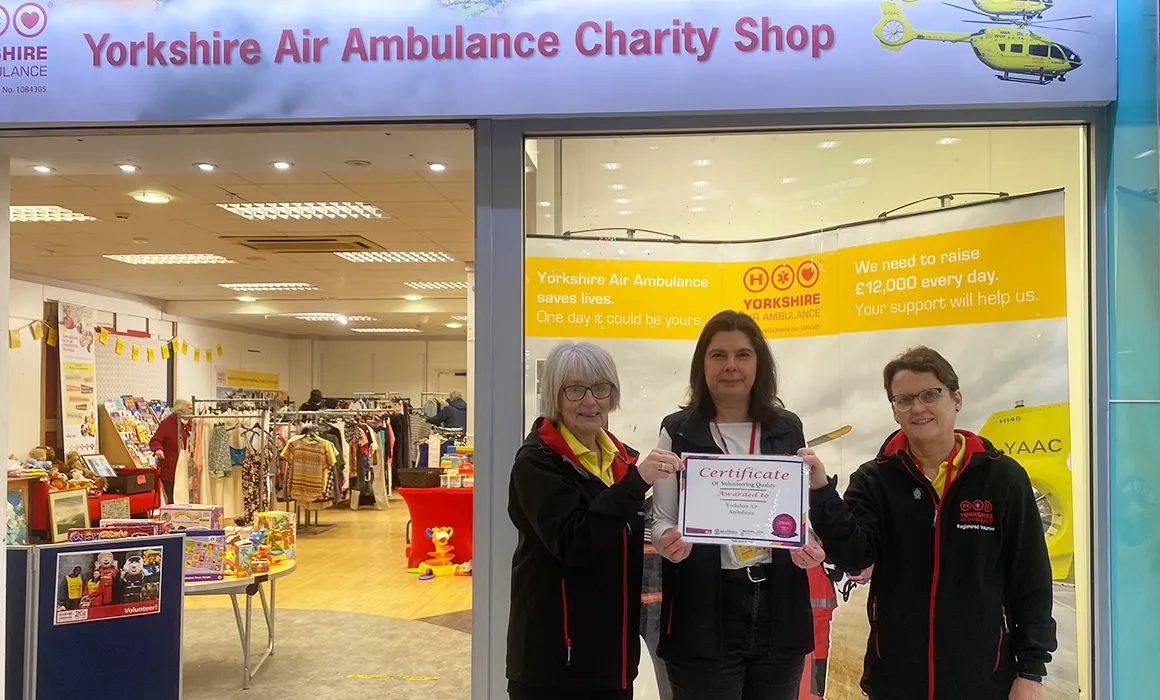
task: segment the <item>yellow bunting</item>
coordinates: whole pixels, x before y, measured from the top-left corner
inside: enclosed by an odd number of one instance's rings
[[[125,344],[122,338],[117,338],[115,346],[115,353],[118,355],[123,355],[125,347]]]
[[[53,327],[49,327],[48,332],[46,343],[51,347],[56,347],[58,344],[58,333],[57,329]]]
[[[9,341],[10,349],[15,349],[21,347],[20,333],[19,329],[15,330],[9,330]]]
[[[140,358],[140,347],[134,344],[131,349],[131,359],[134,361],[138,361]]]
[[[201,357],[201,351],[199,348],[195,348],[194,351],[194,361],[196,362],[200,362]]]
[[[38,320],[30,324],[31,333],[34,340],[39,340],[44,337],[44,323]]]
[[[187,341],[181,340],[181,355],[188,355],[189,345]],[[175,341],[177,340],[175,337]]]
[[[98,339],[102,345],[107,345],[109,338],[109,330],[105,327],[100,327]]]
[[[147,362],[151,363],[155,361],[155,347],[149,347],[146,352],[147,358]]]
[[[206,348],[204,356],[207,363],[212,361],[213,352],[211,348]]]
[[[222,357],[223,353],[223,349],[221,344],[216,345],[216,352],[218,357]]]
[[[168,342],[161,346],[161,354],[163,359],[168,360],[170,357],[170,345]]]

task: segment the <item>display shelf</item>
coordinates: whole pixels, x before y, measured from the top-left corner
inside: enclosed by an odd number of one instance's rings
[[[166,402],[156,400],[148,402],[140,398],[122,397],[101,404],[99,408],[99,450],[114,466],[157,467],[157,460],[149,447],[149,442],[168,410]]]

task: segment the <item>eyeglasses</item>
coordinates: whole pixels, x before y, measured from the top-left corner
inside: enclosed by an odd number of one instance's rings
[[[917,396],[908,394],[896,395],[889,398],[896,409],[902,412],[910,411],[914,406],[916,400],[927,406],[936,405],[942,397],[943,391],[943,387],[927,389],[921,392]]]
[[[612,395],[613,387],[611,383],[599,383],[590,387],[575,385],[564,387],[562,391],[565,398],[570,401],[579,401],[583,400],[588,392],[591,392],[593,397],[599,400],[605,399]]]

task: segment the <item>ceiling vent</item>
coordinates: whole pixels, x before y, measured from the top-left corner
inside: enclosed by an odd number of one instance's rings
[[[355,235],[313,235],[311,236],[233,236],[221,237],[220,240],[238,244],[248,248],[266,253],[283,254],[361,252],[382,250],[381,246],[361,236]]]

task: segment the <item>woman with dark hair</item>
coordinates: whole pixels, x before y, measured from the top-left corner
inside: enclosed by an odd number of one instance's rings
[[[679,486],[675,478],[658,482],[654,485],[652,539],[663,557],[662,630],[658,653],[665,660],[675,700],[794,700],[798,695],[805,656],[814,649],[813,624],[807,568],[820,564],[825,555],[815,543],[799,551],[693,544],[684,541],[676,528]],[[806,444],[800,419],[782,406],[777,394],[777,375],[774,358],[759,327],[747,314],[724,310],[711,319],[701,334],[691,363],[689,404],[663,420],[657,448],[680,454],[798,454],[810,464],[820,463]]]

